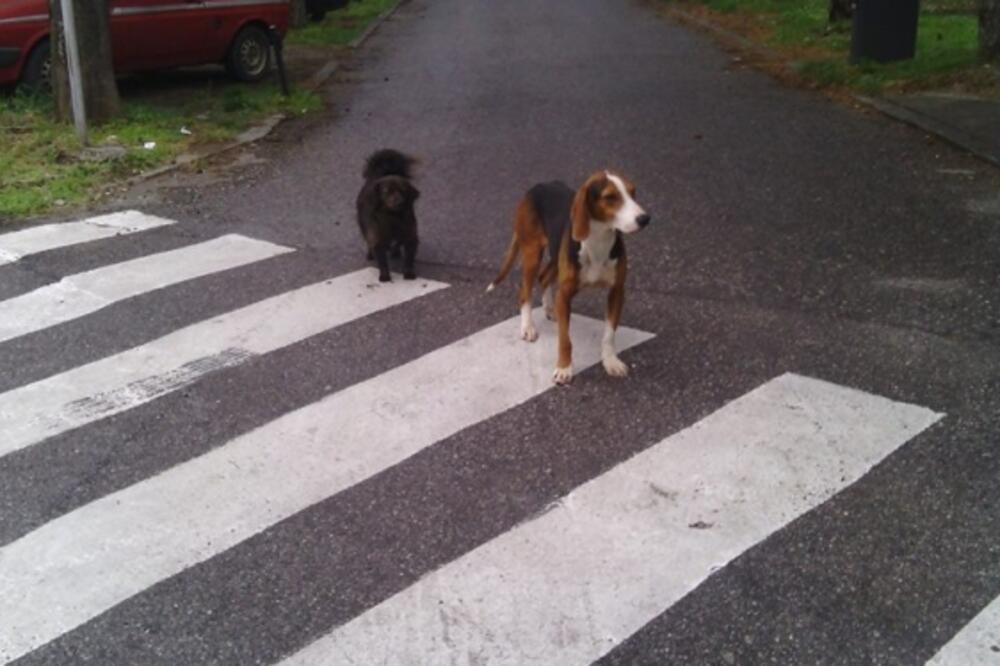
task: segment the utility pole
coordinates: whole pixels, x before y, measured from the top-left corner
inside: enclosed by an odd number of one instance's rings
[[[66,49],[68,75],[73,118],[77,136],[82,145],[87,145],[87,121],[80,58],[79,43],[77,37],[77,28],[72,0],[61,0],[63,22],[64,41]]]
[[[49,0],[52,43],[52,84],[56,107],[56,117],[61,121],[73,121],[82,140],[86,139],[87,128],[120,116],[121,106],[113,69],[113,46],[111,42],[109,0]]]

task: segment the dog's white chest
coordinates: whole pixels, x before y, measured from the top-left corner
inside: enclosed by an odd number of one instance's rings
[[[600,286],[609,287],[613,286],[616,277],[618,260],[610,258],[610,253],[615,241],[615,233],[610,233],[591,238],[582,243],[579,256],[580,266],[579,278],[581,286]]]

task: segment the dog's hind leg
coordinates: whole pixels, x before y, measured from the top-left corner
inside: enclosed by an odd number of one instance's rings
[[[551,259],[542,271],[539,277],[539,281],[542,291],[542,300],[544,312],[547,319],[551,321],[555,321],[554,306],[554,279],[558,270],[557,260]]]
[[[544,247],[533,251],[526,249],[522,257],[523,264],[522,269],[522,284],[519,298],[521,317],[521,338],[529,342],[534,342],[539,337],[532,319],[532,305],[533,289],[544,250]]]

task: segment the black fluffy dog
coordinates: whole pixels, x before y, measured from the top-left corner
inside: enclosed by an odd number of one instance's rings
[[[411,183],[411,169],[417,160],[392,149],[383,149],[374,153],[368,158],[363,173],[365,183],[357,197],[357,210],[359,227],[368,247],[368,258],[377,260],[380,281],[386,282],[391,280],[388,264],[388,254],[398,258],[401,248],[404,257],[403,274],[405,279],[415,279],[414,263],[418,244],[417,223],[413,205],[420,193]]]

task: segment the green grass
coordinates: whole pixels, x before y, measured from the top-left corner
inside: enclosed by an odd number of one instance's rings
[[[90,131],[91,146],[120,145],[127,151],[123,158],[107,162],[91,162],[81,159],[81,150],[71,126],[54,122],[51,99],[14,96],[0,101],[0,221],[43,213],[55,207],[83,204],[92,199],[110,184],[167,163],[182,153],[231,138],[261,118],[277,113],[299,114],[320,108],[321,102],[316,94],[296,91],[286,100],[273,85],[243,86],[235,84],[214,89],[214,94],[181,94],[168,104],[125,101],[121,118]],[[143,147],[150,142],[156,143],[153,149]],[[181,132],[182,127],[189,130],[190,135]]]
[[[820,45],[825,42],[837,57],[818,57],[804,59],[796,66],[802,74],[822,85],[843,85],[866,93],[875,94],[895,88],[924,88],[947,84],[951,76],[978,67],[977,47],[978,25],[973,17],[954,15],[923,15],[919,21],[916,55],[915,59],[886,64],[863,63],[852,67],[843,55],[849,52],[849,36],[815,39]],[[794,42],[794,36],[785,40]]]
[[[759,30],[754,35],[764,35],[762,41],[768,46],[786,55],[803,77],[819,86],[841,86],[871,94],[897,89],[928,88],[947,84],[965,78],[974,83],[981,68],[977,62],[978,30],[974,0],[924,0],[919,22],[916,57],[912,60],[888,64],[863,63],[855,66],[848,63],[850,48],[850,26],[830,30],[827,21],[828,0],[702,0],[701,4],[717,12],[744,15],[754,20]]]
[[[313,46],[322,45],[331,45],[342,46],[348,44],[362,33],[375,18],[395,4],[397,0],[353,0],[344,8],[328,13],[322,22],[312,22],[301,28],[291,31],[286,39],[287,43]]]

